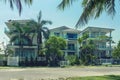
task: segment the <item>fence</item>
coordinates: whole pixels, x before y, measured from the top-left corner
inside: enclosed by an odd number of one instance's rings
[[[69,61],[60,61],[60,66],[63,67],[68,66],[69,65]]]
[[[100,64],[112,64],[113,63],[113,59],[99,59]]]
[[[10,66],[19,66],[19,57],[8,57],[7,60],[7,65]]]

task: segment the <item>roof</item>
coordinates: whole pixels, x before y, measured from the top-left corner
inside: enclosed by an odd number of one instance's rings
[[[21,24],[26,24],[24,23],[31,21],[29,20],[8,20],[8,22],[5,22],[5,23],[9,29],[13,29],[14,27],[13,28],[12,23],[16,21],[17,22]]]
[[[107,33],[115,30],[116,29],[107,28],[95,27],[89,27],[85,28],[82,32],[90,31],[97,32],[106,32]]]
[[[80,33],[80,31],[75,29],[70,28],[65,26],[62,26],[60,27],[55,28],[49,30],[51,31],[58,31],[67,32]]]
[[[76,33],[80,33],[80,31],[75,29],[71,29],[73,28],[69,29],[63,30],[63,32],[71,32]]]
[[[60,27],[55,28],[49,30],[51,31],[55,30],[59,30],[62,31],[60,30],[71,29],[69,27],[65,26],[62,26]]]

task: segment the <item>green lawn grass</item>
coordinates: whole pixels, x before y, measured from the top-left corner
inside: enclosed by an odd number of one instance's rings
[[[120,76],[114,75],[109,75],[107,76],[96,76],[84,77],[78,77],[68,78],[65,80],[120,80]]]

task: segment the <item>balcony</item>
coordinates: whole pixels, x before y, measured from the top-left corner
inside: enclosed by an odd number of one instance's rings
[[[75,48],[75,44],[68,44],[67,50],[71,51],[75,51],[76,49]]]
[[[77,40],[77,34],[67,33],[66,35],[66,39],[71,40]]]
[[[18,45],[8,44],[7,47],[12,48],[20,48],[20,46]],[[35,45],[29,45],[31,46],[27,45],[23,45],[23,48],[37,48],[37,46]]]

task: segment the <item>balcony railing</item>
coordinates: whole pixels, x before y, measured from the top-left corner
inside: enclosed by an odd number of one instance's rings
[[[37,45],[23,45],[23,48],[37,48]],[[7,47],[15,48],[19,48],[21,46],[18,45],[8,44]]]
[[[77,38],[66,38],[69,40],[77,40]]]

